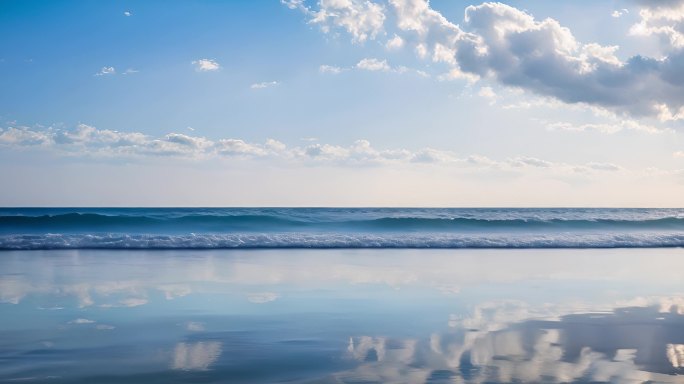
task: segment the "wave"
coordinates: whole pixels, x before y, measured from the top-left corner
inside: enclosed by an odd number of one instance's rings
[[[323,234],[299,233],[248,234],[201,234],[179,235],[71,234],[15,235],[0,235],[0,250],[100,249],[247,249],[270,248],[475,248],[635,248],[658,247],[684,247],[684,233],[675,232],[671,233],[644,233],[626,234],[622,233],[582,234],[565,233],[541,235],[485,235],[387,234],[383,235],[327,233]]]
[[[154,232],[168,230],[183,230],[187,232],[218,231],[288,231],[342,229],[349,231],[444,231],[501,229],[512,230],[590,230],[623,229],[684,230],[684,217],[666,217],[642,219],[608,219],[597,217],[577,219],[552,218],[548,219],[530,218],[513,218],[503,219],[455,217],[383,217],[332,219],[318,218],[316,219],[257,214],[225,215],[203,215],[195,214],[169,217],[136,215],[109,215],[94,213],[66,213],[64,214],[33,216],[10,215],[0,216],[0,231],[40,230],[58,232],[79,230],[98,231],[106,231],[113,228],[124,228],[131,232],[142,229],[146,232]]]

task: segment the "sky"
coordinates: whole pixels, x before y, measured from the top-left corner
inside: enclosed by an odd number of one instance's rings
[[[0,5],[0,173],[0,206],[557,206],[684,207],[684,0],[538,1],[495,3],[450,0],[190,1],[73,1],[1,0]]]

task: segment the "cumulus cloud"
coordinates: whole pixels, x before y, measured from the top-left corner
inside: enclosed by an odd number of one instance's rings
[[[132,12],[127,10],[128,11],[124,11],[124,16],[128,17],[132,16]]]
[[[0,129],[0,144],[22,146],[39,145],[50,144],[52,140],[50,132],[43,132],[31,130],[27,127],[10,127],[5,130]]]
[[[285,4],[291,8],[297,8],[304,9],[307,13],[311,15],[310,23],[319,25],[326,34],[333,28],[341,28],[347,31],[351,35],[354,42],[364,42],[369,38],[374,39],[383,29],[383,24],[386,18],[384,13],[385,9],[383,5],[369,1],[363,0],[320,0],[318,4],[320,9],[314,11],[303,6],[302,2],[295,2],[289,1]]]
[[[386,48],[391,50],[395,49],[399,49],[403,47],[404,45],[404,40],[399,36],[395,34],[393,38],[389,39],[386,44]]]
[[[209,72],[216,71],[220,69],[220,65],[216,60],[212,59],[200,59],[190,62],[195,66],[195,70],[199,72]]]
[[[273,87],[279,84],[279,82],[275,81],[271,81],[269,82],[265,82],[255,83],[250,86],[251,89],[262,89],[266,88]]]
[[[630,28],[631,35],[644,36],[649,36],[654,35],[662,37],[666,46],[677,48],[684,48],[684,1],[680,0],[656,1],[636,0],[640,8],[639,15],[641,20]]]
[[[334,27],[348,32],[354,42],[381,38],[380,31],[390,31],[394,36],[384,42],[386,46],[397,46],[399,41],[412,47],[418,57],[446,66],[447,70],[439,79],[466,79],[470,81],[485,79],[571,104],[584,104],[596,106],[623,115],[655,117],[664,121],[684,119],[684,1],[678,0],[663,2],[639,2],[641,21],[630,29],[633,35],[659,35],[666,39],[668,46],[667,54],[662,58],[653,58],[637,55],[622,61],[617,55],[618,47],[578,41],[570,30],[551,18],[539,20],[527,12],[502,3],[486,3],[466,8],[463,20],[450,21],[423,0],[352,1],[326,0],[319,3],[318,10],[307,7],[295,7],[303,10],[312,23],[322,24],[325,32]],[[394,14],[391,25],[385,25],[385,12]]]

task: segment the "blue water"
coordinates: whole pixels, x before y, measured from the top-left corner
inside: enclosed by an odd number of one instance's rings
[[[416,383],[659,383],[680,384],[684,382],[684,297],[683,293],[684,248],[654,248],[650,249],[562,249],[486,250],[376,249],[162,250],[80,250],[4,251],[0,256],[0,383],[98,384],[103,383],[152,384],[187,383],[299,383],[303,384]]]
[[[684,247],[684,209],[580,209],[548,208],[526,209],[492,208],[471,209],[457,208],[117,208],[2,208],[0,212],[0,249],[72,249],[87,248],[120,249],[203,249],[226,248],[598,248],[629,247]]]

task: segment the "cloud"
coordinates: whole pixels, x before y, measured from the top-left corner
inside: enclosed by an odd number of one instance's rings
[[[640,8],[639,15],[641,20],[630,28],[630,34],[638,36],[648,36],[655,35],[663,38],[664,47],[677,48],[684,48],[684,1],[680,0],[658,1],[654,1],[636,0]]]
[[[592,123],[576,124],[568,122],[550,122],[546,123],[546,128],[549,130],[558,130],[582,132],[587,131],[594,131],[607,134],[613,134],[625,130],[634,130],[654,134],[667,132],[672,130],[657,128],[650,125],[642,124],[636,121],[627,119],[600,123]]]
[[[303,7],[302,2],[294,2],[290,1],[286,3],[287,7],[304,9],[311,17],[309,23],[319,25],[324,33],[328,33],[331,29],[335,27],[344,29],[351,35],[354,42],[364,42],[369,38],[374,39],[382,30],[385,19],[384,6],[367,0],[320,0],[318,3],[319,9],[315,11],[308,8]]]
[[[158,138],[135,132],[122,132],[110,130],[101,130],[85,124],[79,124],[74,130],[47,129],[43,130],[32,130],[28,128],[9,128],[0,132],[0,147],[13,149],[32,148],[39,150],[53,150],[58,154],[69,156],[90,156],[126,158],[132,159],[153,156],[164,156],[200,159],[217,159],[229,157],[247,159],[268,159],[294,163],[326,164],[339,166],[360,165],[370,166],[408,164],[443,164],[457,167],[502,170],[517,172],[523,169],[544,168],[554,172],[567,173],[585,173],[624,170],[620,166],[608,163],[591,162],[578,164],[570,164],[523,156],[502,160],[496,160],[480,155],[463,156],[448,150],[432,148],[409,150],[402,148],[378,149],[367,140],[360,139],[347,146],[319,142],[307,138],[305,145],[291,147],[277,140],[269,139],[262,143],[253,143],[233,138],[211,139],[179,133],[170,133]],[[571,129],[557,122],[553,129]]]
[[[104,66],[106,67],[102,67],[99,72],[96,73],[95,76],[99,76],[114,75],[116,72],[115,68],[111,66]]]
[[[624,8],[619,10],[614,10],[611,14],[612,17],[615,18],[619,18],[623,16],[624,15],[629,13],[629,10]]]
[[[482,97],[489,100],[491,104],[495,103],[497,96],[493,89],[490,87],[482,87],[478,92],[478,96]]]
[[[20,128],[10,127],[5,130],[0,129],[0,144],[9,145],[24,146],[41,145],[50,144],[52,140],[51,133],[49,132],[43,132],[30,130],[28,127],[18,127]]]
[[[319,68],[319,72],[324,73],[338,74],[345,70],[345,69],[340,67],[327,65],[321,65]]]
[[[622,167],[616,165],[611,163],[591,162],[586,164],[586,166],[594,170],[607,171],[618,171],[622,170]]]
[[[395,34],[393,38],[389,39],[386,44],[386,48],[390,50],[394,50],[402,48],[404,45],[404,40],[399,36]]]
[[[216,60],[212,59],[197,59],[199,60],[192,61],[191,64],[195,65],[195,70],[199,72],[209,72],[216,71],[220,69],[220,65]]]
[[[128,75],[138,73],[139,71],[132,68],[128,68],[121,74],[126,75]]]
[[[355,70],[377,72],[389,72],[401,74],[413,71],[421,77],[429,77],[429,75],[422,71],[416,71],[404,66],[392,67],[386,60],[382,60],[375,58],[363,58],[353,66],[349,67],[344,67],[325,65],[321,65],[319,68],[319,72],[324,73],[338,74],[345,71]]]
[[[680,158],[684,158],[684,151],[677,151],[673,153],[673,156],[676,157]]]
[[[276,81],[271,81],[269,82],[265,82],[255,83],[250,86],[251,89],[262,89],[276,86],[280,83]]]
[[[392,68],[388,65],[386,60],[380,60],[373,58],[364,58],[355,65],[356,68],[369,71],[388,71]]]
[[[318,9],[299,7],[313,22],[322,24],[326,33],[332,28],[338,28],[349,33],[354,41],[380,38],[380,30],[392,33],[392,38],[385,41],[385,45],[392,45],[399,39],[414,50],[419,58],[446,66],[448,70],[439,79],[466,79],[470,81],[485,79],[510,87],[522,89],[534,94],[559,100],[567,104],[588,104],[622,115],[658,118],[664,121],[684,119],[684,25],[684,1],[652,2],[639,2],[641,22],[632,27],[631,34],[664,36],[667,43],[667,54],[662,58],[654,58],[638,55],[622,60],[617,57],[619,46],[605,46],[592,42],[583,43],[577,40],[571,31],[552,18],[537,20],[530,13],[502,3],[487,3],[466,7],[464,20],[450,21],[423,0],[390,0],[386,2],[326,0],[320,2]],[[391,18],[392,24],[386,25],[384,13],[391,10],[396,17]],[[344,22],[351,14],[355,22]]]
[[[132,16],[132,12],[127,10],[128,11],[124,11],[124,16],[128,17]]]

